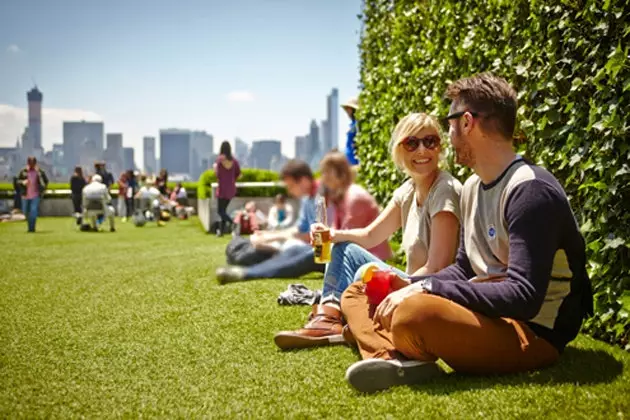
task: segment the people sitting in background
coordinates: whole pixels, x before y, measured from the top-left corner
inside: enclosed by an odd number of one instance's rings
[[[77,225],[81,225],[82,221],[82,204],[83,196],[82,198],[83,188],[88,184],[83,174],[82,166],[76,166],[70,180],[71,197],[73,205],[74,216],[75,216]]]
[[[301,185],[283,172],[283,177],[288,191],[294,195],[311,191],[307,200],[303,200],[297,227],[300,237],[309,242],[291,247],[279,253],[270,259],[254,266],[243,268],[236,267],[216,272],[220,282],[225,282],[259,278],[296,278],[314,271],[323,271],[326,265],[315,263],[313,249],[310,244],[310,222],[314,223],[316,207],[314,198],[318,189],[318,184],[310,177],[296,193],[295,189]],[[332,227],[339,229],[348,229],[364,227],[368,225],[378,216],[379,208],[375,199],[363,188],[353,183],[353,172],[344,155],[339,152],[330,152],[325,156],[320,164],[322,186],[329,192]],[[391,258],[391,251],[386,238],[379,243],[374,243],[369,250],[382,259]],[[274,237],[277,232],[265,232],[252,236]],[[302,213],[303,207],[307,213]],[[303,215],[308,214],[308,218]]]
[[[170,201],[175,202],[179,205],[186,206],[187,204],[187,198],[188,198],[186,189],[183,186],[182,182],[178,182],[173,190],[170,195]]]
[[[162,219],[162,213],[161,215],[162,206],[168,206],[168,201],[155,186],[155,181],[149,179],[143,174],[140,179],[143,185],[136,194],[134,198],[138,201],[138,210],[144,214],[147,219],[156,221],[158,226],[163,226],[166,224]]]
[[[516,91],[503,79],[489,74],[481,74],[454,82],[447,88],[446,95],[452,101],[448,117],[449,133],[458,163],[473,169],[475,173],[464,184],[461,195],[461,239],[455,263],[433,274],[393,278],[393,291],[374,311],[370,308],[362,285],[356,282],[346,290],[341,301],[342,310],[364,360],[356,363],[347,370],[346,377],[352,386],[363,392],[382,390],[397,385],[420,382],[440,371],[434,362],[440,358],[456,372],[475,374],[496,374],[524,372],[549,366],[557,361],[565,347],[578,334],[583,319],[592,312],[593,300],[591,285],[586,270],[585,243],[563,188],[551,173],[526,161],[515,153],[512,142],[518,108]]]
[[[111,197],[107,187],[103,182],[101,175],[95,173],[91,178],[89,183],[83,188],[82,193],[83,221],[89,223],[93,231],[98,230],[98,217],[106,217],[109,222],[111,232],[115,232],[115,211],[111,203]]]
[[[279,332],[275,337],[276,344],[283,349],[326,345],[343,342],[342,333],[341,298],[343,293],[353,282],[360,280],[367,264],[375,264],[382,269],[391,270],[406,278],[412,275],[423,275],[435,272],[447,266],[453,261],[457,245],[460,212],[459,207],[460,183],[448,173],[439,169],[441,146],[439,123],[436,118],[420,113],[413,113],[401,119],[394,130],[389,146],[393,162],[410,178],[394,192],[393,197],[383,212],[374,220],[360,228],[350,229],[330,230],[333,243],[332,257],[325,273],[321,303],[314,311],[311,320],[300,330]],[[403,235],[402,246],[406,253],[407,266],[404,272],[388,265],[378,255],[367,250],[385,241],[401,227]],[[350,218],[361,217],[364,210],[360,202],[341,206]]]
[[[155,180],[155,186],[164,197],[168,197],[169,195],[168,184],[168,174],[167,170],[163,168],[164,169],[161,169],[159,174]]]
[[[22,195],[21,201],[22,203],[22,213],[26,216],[28,223],[28,232],[32,233],[35,232],[36,221],[38,214],[40,201],[48,184],[48,178],[46,174],[37,164],[37,159],[33,156],[27,157],[27,166],[21,170],[17,177]]]
[[[243,235],[252,234],[265,226],[266,222],[264,214],[259,210],[258,210],[254,201],[250,201],[245,204],[244,209],[237,211],[233,219],[235,227],[234,234],[237,235]]]
[[[282,194],[276,195],[274,205],[270,208],[267,219],[268,229],[272,230],[289,228],[293,222],[293,208],[291,204],[287,202],[286,197]]]

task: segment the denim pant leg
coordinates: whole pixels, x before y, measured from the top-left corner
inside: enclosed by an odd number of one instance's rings
[[[249,279],[260,278],[297,278],[303,275],[313,272],[323,272],[325,265],[314,263],[314,253],[312,247],[308,245],[300,245],[292,247],[280,252],[271,258],[261,263],[245,268],[245,278]]]
[[[402,278],[407,278],[408,276],[405,272],[390,266],[368,251],[358,245],[351,243],[341,243],[333,245],[331,260],[325,272],[324,283],[321,302],[335,302],[340,303],[343,292],[354,282],[361,280],[365,268],[369,265],[375,264],[381,269],[394,271]]]

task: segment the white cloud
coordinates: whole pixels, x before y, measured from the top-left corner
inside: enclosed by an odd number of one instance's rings
[[[91,121],[103,121],[103,118],[96,113],[89,111],[77,109],[49,108],[42,108],[42,136],[43,146],[46,150],[50,150],[53,143],[61,143],[63,139],[63,121],[78,121],[82,120]],[[0,146],[5,147],[14,146],[17,138],[21,136],[27,123],[27,112],[26,105],[22,108],[4,104],[0,104]]]
[[[21,52],[21,50],[16,44],[12,44],[7,47],[7,51],[11,53],[17,53]]]
[[[245,90],[236,90],[230,92],[226,95],[226,99],[230,102],[253,102],[254,100],[254,96],[252,92]]]

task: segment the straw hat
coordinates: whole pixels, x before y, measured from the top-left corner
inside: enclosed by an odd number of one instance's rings
[[[347,108],[345,107],[351,108],[355,110],[359,109],[358,100],[356,97],[352,97],[345,102],[340,105],[343,108]]]

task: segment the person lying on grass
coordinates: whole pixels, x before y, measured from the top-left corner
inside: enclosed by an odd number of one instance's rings
[[[282,349],[312,347],[344,342],[342,335],[341,297],[346,288],[361,277],[366,266],[376,264],[382,269],[392,269],[404,278],[414,275],[430,274],[444,268],[453,261],[457,246],[459,222],[459,198],[461,184],[447,172],[439,169],[441,146],[440,126],[437,118],[421,113],[414,113],[406,116],[397,124],[390,142],[390,150],[394,163],[410,178],[394,192],[393,197],[383,212],[366,227],[331,231],[333,246],[331,261],[325,272],[321,304],[313,308],[309,321],[303,328],[296,331],[281,331],[274,337],[275,343]],[[401,227],[403,232],[403,245],[407,258],[407,266],[405,272],[387,265],[382,257],[367,250],[385,241]],[[362,209],[352,209],[352,217],[358,217]]]
[[[380,214],[377,202],[365,189],[353,183],[353,172],[343,153],[335,151],[327,154],[320,163],[321,177],[320,182],[325,189],[329,204],[329,214],[334,216],[329,218],[333,227],[347,229],[363,227],[368,225]],[[307,241],[301,245],[292,247],[281,252],[267,261],[246,268],[234,267],[217,270],[217,279],[222,283],[259,278],[296,278],[314,271],[324,271],[325,265],[315,263],[313,248]],[[301,215],[298,224],[298,228],[304,238],[310,242],[309,232],[315,221],[315,201],[308,201],[308,220]],[[371,250],[375,255],[385,259],[391,257],[391,250],[386,238],[371,244]],[[287,182],[286,176],[285,181],[288,191],[295,195],[291,181]],[[313,182],[312,187],[313,195],[317,191],[318,185]],[[272,235],[276,232],[265,232],[259,235]]]
[[[457,372],[484,374],[521,372],[545,367],[556,362],[566,345],[576,337],[584,317],[592,311],[592,289],[586,271],[585,245],[564,190],[551,173],[526,161],[513,151],[512,138],[516,120],[517,105],[516,92],[504,79],[488,74],[481,74],[452,83],[445,93],[452,102],[447,118],[450,138],[458,163],[472,168],[475,173],[464,184],[461,197],[461,238],[455,263],[435,274],[396,278],[395,290],[377,308],[369,307],[362,284],[356,282],[345,291],[340,306],[363,359],[347,369],[346,378],[358,391],[371,392],[397,385],[420,382],[440,371],[434,361],[441,359]]]

